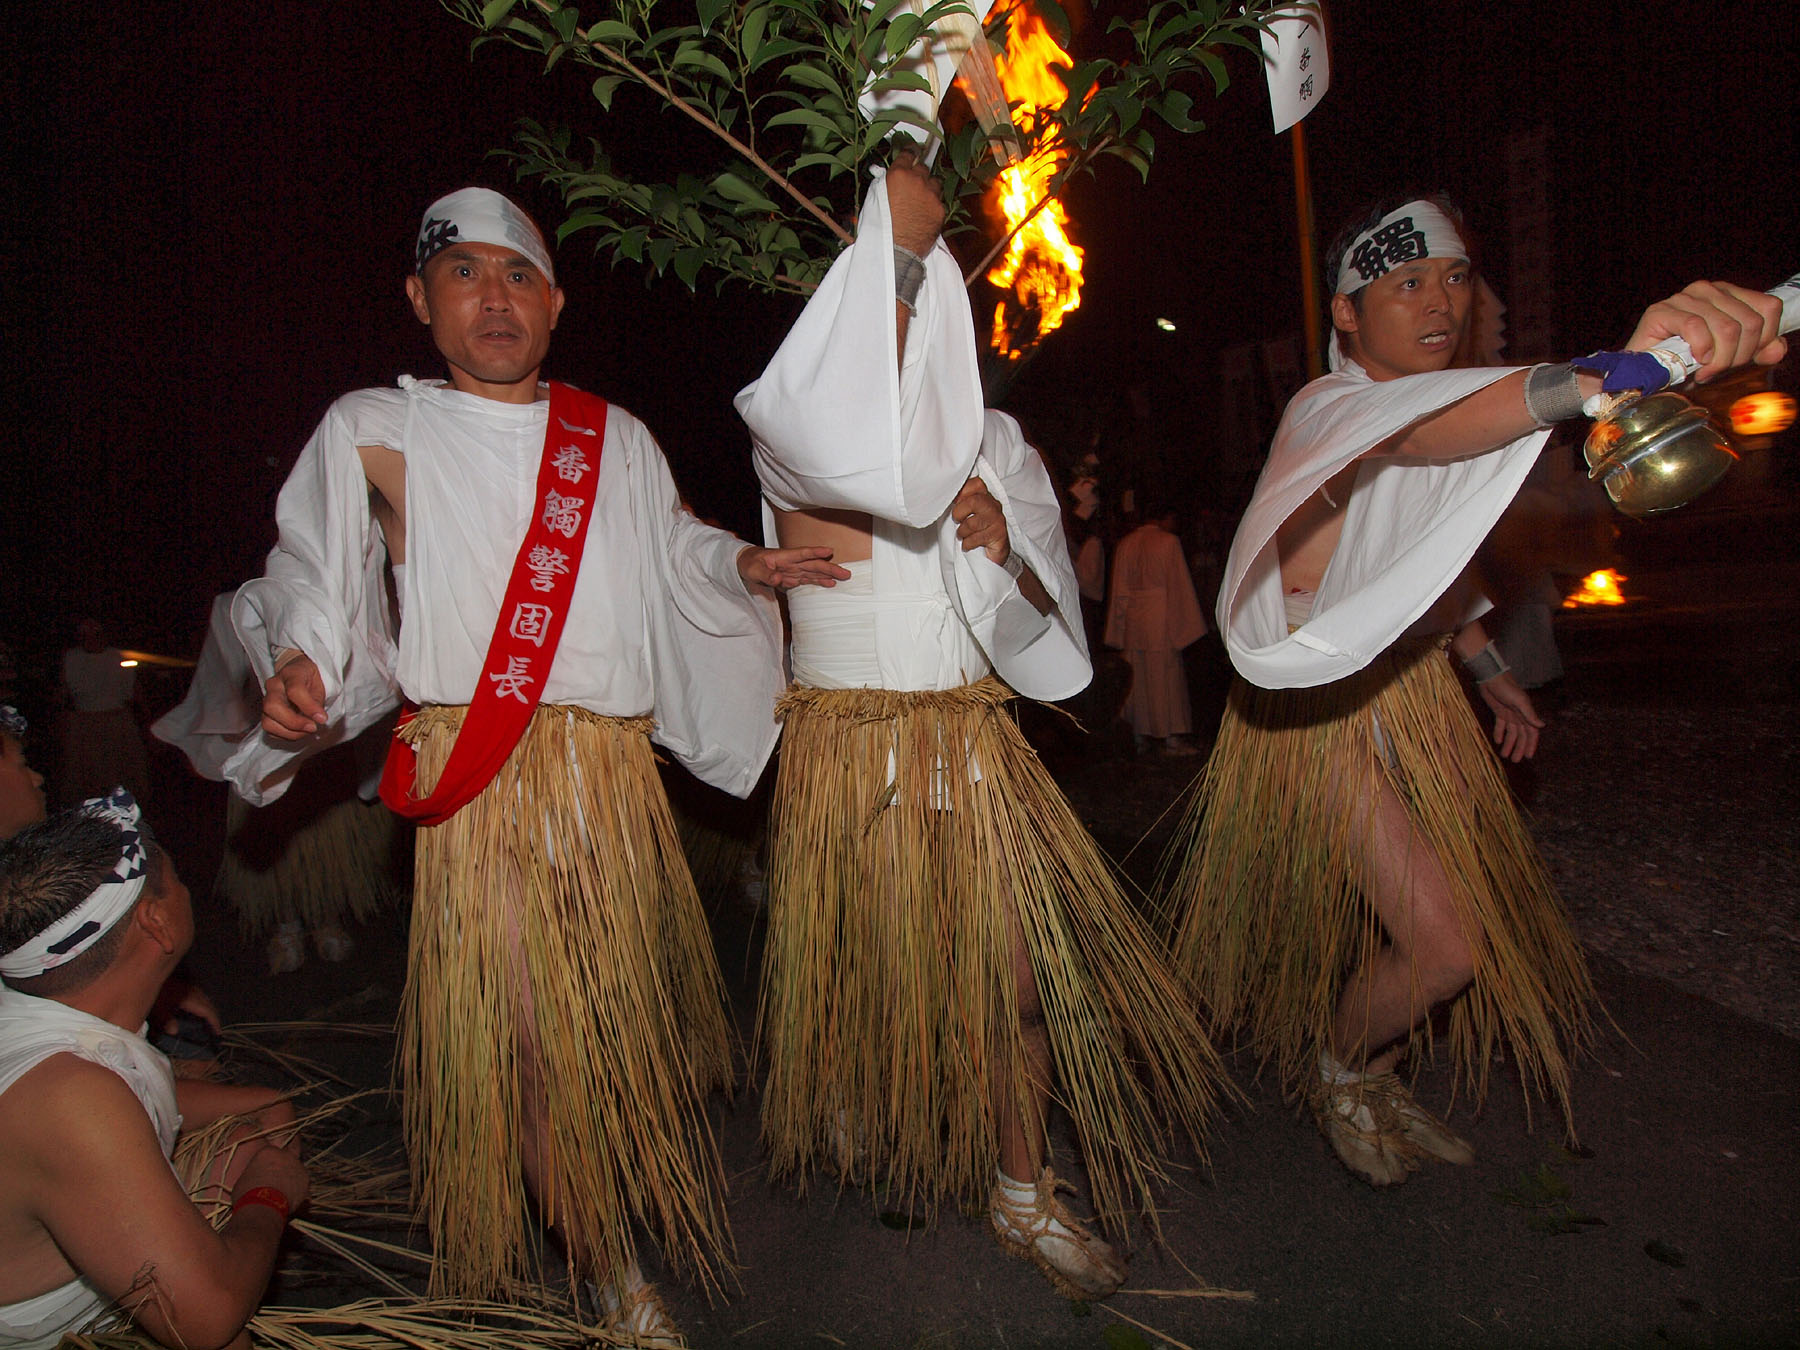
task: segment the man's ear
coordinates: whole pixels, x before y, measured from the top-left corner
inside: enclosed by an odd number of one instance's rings
[[[1332,296],[1331,309],[1333,324],[1340,332],[1354,333],[1359,331],[1358,318],[1355,305],[1348,294],[1339,293]]]
[[[148,887],[132,910],[131,920],[137,932],[146,940],[166,954],[175,954],[178,940],[176,926],[167,905],[164,891],[159,889],[153,893]]]
[[[565,292],[558,286],[552,286],[550,293],[550,328],[554,331],[566,301]]]
[[[420,323],[430,326],[431,320],[424,283],[420,275],[415,274],[405,277],[405,292]]]

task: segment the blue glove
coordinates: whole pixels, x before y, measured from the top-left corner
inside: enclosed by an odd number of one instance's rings
[[[1579,369],[1603,373],[1603,392],[1613,394],[1634,390],[1642,391],[1646,395],[1656,392],[1671,383],[1670,370],[1648,352],[1611,352],[1603,351],[1573,360],[1570,364]]]

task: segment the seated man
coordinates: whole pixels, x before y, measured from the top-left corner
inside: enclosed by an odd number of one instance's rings
[[[53,1347],[62,1336],[124,1313],[164,1344],[199,1349],[250,1344],[243,1330],[266,1285],[289,1214],[308,1194],[308,1175],[295,1150],[253,1136],[240,1142],[208,1182],[233,1198],[230,1219],[216,1232],[182,1189],[169,1163],[179,1130],[200,1128],[231,1114],[261,1112],[254,1133],[292,1122],[292,1110],[269,1089],[174,1079],[167,1059],[143,1038],[146,1014],[194,935],[189,896],[170,861],[145,832],[135,801],[124,793],[28,827],[0,846],[0,1104],[0,1151],[9,1161],[0,1175],[0,1347]]]

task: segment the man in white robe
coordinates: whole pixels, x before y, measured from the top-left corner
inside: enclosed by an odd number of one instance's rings
[[[1105,636],[1106,645],[1123,651],[1132,671],[1132,686],[1124,710],[1140,752],[1154,742],[1162,754],[1185,756],[1199,753],[1191,738],[1193,718],[1182,652],[1208,632],[1175,524],[1175,513],[1147,504],[1143,523],[1119,541],[1114,553]]]
[[[474,1297],[499,1292],[527,1261],[525,1195],[535,1199],[618,1333],[661,1345],[679,1339],[632,1257],[631,1217],[656,1230],[668,1259],[713,1286],[729,1256],[717,1152],[701,1104],[708,1088],[730,1082],[732,1047],[709,938],[655,772],[650,736],[706,782],[743,796],[753,788],[779,731],[771,712],[781,685],[780,626],[771,590],[836,576],[825,549],[763,550],[701,523],[683,507],[656,441],[629,412],[606,409],[585,552],[577,565],[560,546],[518,557],[536,517],[551,393],[538,377],[564,299],[537,225],[500,194],[465,188],[427,210],[407,296],[449,367],[450,378],[354,392],[332,405],[283,489],[266,577],[241,587],[232,612],[265,693],[263,730],[228,761],[225,773],[253,803],[278,795],[307,751],[357,735],[404,697],[420,711],[406,729],[424,793],[442,771],[472,698],[488,684],[517,697],[510,675],[485,669],[490,642],[541,638],[523,602],[496,633],[504,593],[528,566],[534,593],[577,568],[563,632],[526,729],[485,790],[443,822],[420,831],[402,1056],[414,1181],[435,1242],[435,1287]],[[383,565],[391,562],[401,622],[390,632]],[[595,430],[563,422],[570,438]]]
[[[1495,717],[1493,740],[1514,761],[1534,752],[1541,721],[1478,625],[1486,603],[1460,583],[1471,557],[1522,482],[1554,422],[1578,416],[1620,353],[1525,369],[1450,369],[1468,325],[1472,276],[1467,249],[1445,203],[1405,199],[1380,206],[1344,232],[1331,255],[1334,372],[1306,386],[1289,405],[1229,558],[1217,612],[1239,679],[1181,847],[1188,852],[1176,884],[1177,958],[1223,1023],[1242,1021],[1312,1105],[1322,1130],[1348,1168],[1376,1186],[1402,1182],[1426,1155],[1466,1163],[1471,1149],[1416,1103],[1392,1071],[1436,1005],[1452,1000],[1449,1039],[1459,1076],[1480,1099],[1495,1052],[1504,1041],[1527,1087],[1554,1094],[1569,1122],[1568,1068],[1560,1045],[1586,1037],[1589,982],[1580,951],[1442,651],[1458,655]],[[1724,284],[1699,283],[1644,312],[1628,346],[1636,353],[1679,334],[1703,361],[1702,379],[1744,362],[1780,359],[1777,301]]]
[[[934,183],[904,154],[866,196],[855,243],[837,261],[759,380],[737,398],[752,432],[769,536],[788,546],[827,545],[851,575],[833,588],[790,594],[793,672],[770,838],[770,933],[763,980],[764,1134],[777,1175],[822,1166],[927,1205],[988,1200],[995,1237],[1073,1298],[1105,1297],[1125,1278],[1124,1261],[1058,1198],[1044,1117],[1057,1075],[1085,1155],[1101,1221],[1114,1231],[1130,1207],[1150,1214],[1149,1183],[1159,1177],[1163,1111],[1196,1140],[1218,1081],[1213,1052],[1111,871],[1004,710],[1012,691],[1047,700],[1076,694],[1091,675],[1075,579],[1050,478],[1011,417],[983,409],[967,298],[956,264],[937,237],[944,213]]]

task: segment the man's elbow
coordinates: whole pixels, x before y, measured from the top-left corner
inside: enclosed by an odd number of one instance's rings
[[[221,1291],[216,1297],[200,1294],[192,1307],[180,1312],[165,1308],[159,1318],[146,1315],[147,1309],[138,1314],[140,1328],[152,1333],[157,1343],[172,1350],[225,1350],[240,1343],[240,1337],[257,1306],[254,1302],[246,1308],[228,1293]]]

